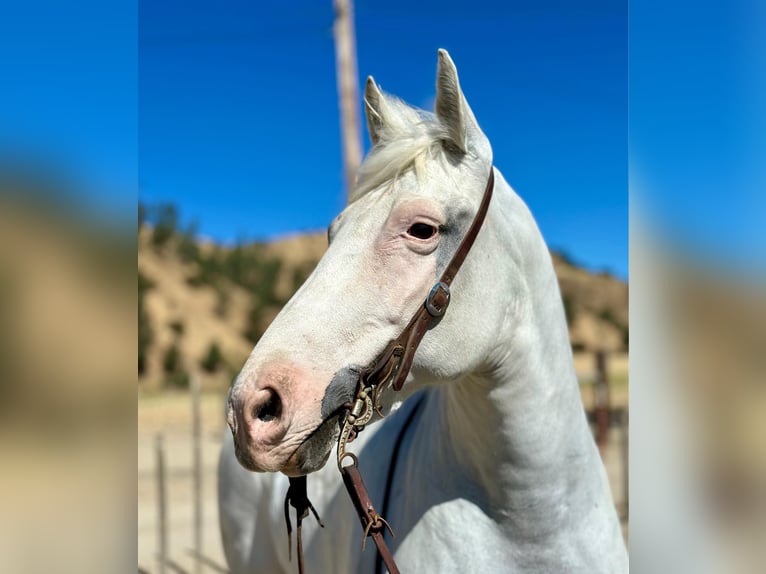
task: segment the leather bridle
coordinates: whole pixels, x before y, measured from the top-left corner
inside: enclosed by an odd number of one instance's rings
[[[372,537],[378,549],[379,554],[391,574],[399,574],[398,569],[386,544],[383,534],[385,527],[393,534],[391,527],[381,515],[376,512],[358,469],[358,460],[355,454],[346,450],[346,446],[359,434],[372,419],[375,411],[383,418],[379,401],[382,392],[390,386],[395,392],[401,389],[410,370],[415,353],[426,332],[437,325],[447,310],[451,297],[450,286],[472,247],[485,219],[494,189],[494,169],[491,168],[480,206],[469,228],[456,251],[438,281],[433,285],[424,302],[398,337],[390,341],[383,351],[367,366],[360,371],[354,402],[344,404],[338,419],[342,429],[338,440],[337,463],[350,497],[357,511],[364,532],[363,547],[367,537]],[[301,538],[301,521],[308,515],[309,509],[319,519],[306,494],[306,477],[290,478],[290,486],[285,502],[285,514],[290,540],[292,528],[289,517],[288,503],[296,509],[297,515],[299,573],[303,574],[303,562]],[[351,459],[352,464],[343,466],[344,459]]]

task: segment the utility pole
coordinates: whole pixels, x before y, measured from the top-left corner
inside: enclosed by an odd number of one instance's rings
[[[361,162],[362,151],[358,103],[359,99],[353,5],[353,0],[333,0],[335,14],[334,29],[334,36],[336,56],[336,72],[339,101],[344,177],[347,196],[354,184],[357,170]]]

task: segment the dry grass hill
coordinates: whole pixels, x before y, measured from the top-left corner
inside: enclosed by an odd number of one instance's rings
[[[176,233],[158,242],[155,229],[145,226],[139,232],[139,383],[145,388],[155,388],[167,383],[185,386],[188,372],[199,372],[205,385],[227,385],[244,361],[258,338],[283,305],[314,267],[326,248],[325,233],[298,234],[268,243],[226,248],[209,243],[198,243],[194,238]],[[594,274],[573,264],[562,254],[552,254],[570,326],[570,336],[575,350],[625,351],[628,340],[628,288],[626,283],[606,274]]]

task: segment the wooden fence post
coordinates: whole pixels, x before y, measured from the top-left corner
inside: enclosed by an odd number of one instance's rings
[[[594,385],[595,399],[594,410],[595,408],[596,430],[596,442],[600,449],[606,446],[608,436],[610,409],[610,403],[606,353],[604,350],[598,350],[595,355],[596,361],[596,380]]]
[[[193,494],[193,517],[195,562],[194,570],[195,574],[201,574],[201,562],[199,557],[203,556],[202,541],[202,482],[201,437],[200,396],[200,381],[198,375],[192,374],[191,381],[192,423],[192,436]]]
[[[162,434],[158,433],[155,438],[156,467],[157,485],[158,517],[158,573],[165,574],[167,561],[167,510],[166,506],[167,502],[166,491],[164,443]]]

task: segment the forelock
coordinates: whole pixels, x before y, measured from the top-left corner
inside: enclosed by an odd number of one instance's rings
[[[395,97],[385,95],[387,108],[391,113],[386,115],[386,121],[378,131],[379,140],[369,153],[359,168],[356,184],[349,194],[349,205],[372,190],[396,179],[410,169],[414,169],[416,176],[423,172],[427,161],[444,159],[446,154],[443,143],[449,139],[449,132],[432,113],[412,107]]]

